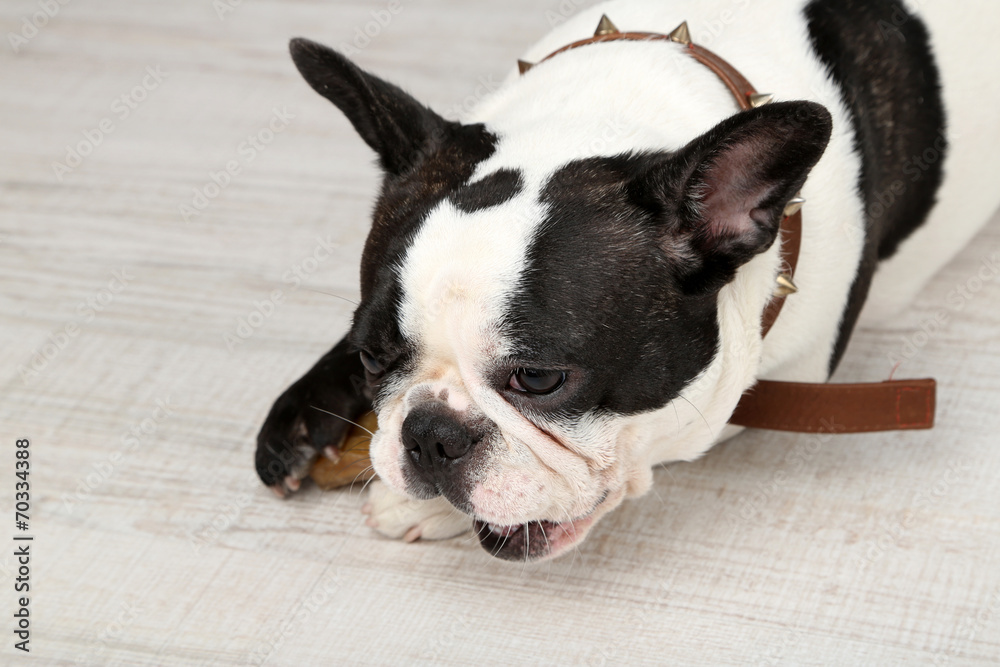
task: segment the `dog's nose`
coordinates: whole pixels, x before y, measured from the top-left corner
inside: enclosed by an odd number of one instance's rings
[[[404,420],[402,427],[402,438],[404,446],[417,466],[429,470],[439,468],[442,464],[459,459],[471,449],[474,439],[468,429],[447,411],[429,408],[416,408],[410,412]]]

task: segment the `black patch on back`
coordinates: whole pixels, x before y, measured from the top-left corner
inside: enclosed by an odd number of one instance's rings
[[[520,193],[523,188],[523,179],[519,170],[504,168],[490,174],[451,193],[448,198],[455,207],[466,213],[472,213],[505,203]]]
[[[831,374],[840,360],[864,302],[878,262],[893,255],[901,242],[923,223],[934,204],[941,181],[946,150],[945,119],[939,76],[924,23],[905,10],[897,0],[814,0],[804,9],[813,48],[842,92],[842,98],[850,113],[856,149],[862,158],[861,175],[858,187],[865,206],[866,244],[830,363]]]
[[[624,415],[663,407],[713,360],[719,340],[716,310],[717,291],[692,296],[682,292],[676,266],[662,249],[663,232],[655,213],[645,206],[626,184],[658,157],[632,155],[604,158],[590,158],[569,163],[553,175],[542,192],[541,201],[550,208],[528,252],[523,283],[510,305],[505,333],[516,341],[517,365],[570,369],[568,383],[550,397],[526,399],[510,396],[524,412],[537,411],[572,419],[594,408]]]

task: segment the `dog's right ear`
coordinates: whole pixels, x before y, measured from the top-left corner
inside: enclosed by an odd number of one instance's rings
[[[317,92],[329,100],[345,114],[362,138],[379,156],[382,168],[390,174],[400,175],[414,168],[447,134],[450,126],[454,125],[420,103],[396,86],[363,71],[346,57],[327,47],[303,38],[295,38],[290,41],[290,50],[293,61],[308,84]]]

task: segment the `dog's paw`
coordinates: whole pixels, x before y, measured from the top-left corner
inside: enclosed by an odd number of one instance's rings
[[[472,529],[472,518],[460,512],[442,497],[425,500],[415,500],[399,494],[382,482],[374,481],[369,488],[367,502],[362,508],[362,512],[368,515],[367,524],[385,536],[411,542],[421,538],[433,540],[451,538]]]
[[[274,404],[258,435],[255,462],[257,472],[263,483],[281,497],[298,490],[302,479],[307,476],[315,459],[323,453],[336,461],[339,456],[338,447],[351,424],[329,413],[337,411],[336,407],[328,404],[313,405],[312,392],[304,391],[301,385],[293,385]]]

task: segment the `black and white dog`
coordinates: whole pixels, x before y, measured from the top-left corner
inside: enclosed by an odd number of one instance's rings
[[[673,42],[615,41],[568,50],[510,79],[459,123],[446,121],[395,86],[363,71],[342,55],[305,39],[291,42],[292,57],[308,83],[340,109],[379,158],[385,179],[361,262],[361,300],[348,335],[278,399],[260,433],[255,463],[263,482],[281,492],[295,489],[316,455],[339,442],[349,424],[314,407],[351,419],[374,406],[380,423],[370,453],[380,479],[370,491],[369,523],[390,537],[444,538],[475,527],[484,548],[505,559],[546,558],[566,552],[623,499],[648,491],[656,463],[694,459],[739,429],[726,424],[741,396],[758,378],[823,382],[836,366],[856,322],[891,317],[985,223],[1000,203],[1000,79],[997,75],[1000,2],[958,4],[935,0],[620,0],[581,11],[530,49],[523,59],[535,63],[566,44],[591,36],[604,13],[622,30],[667,33],[687,19],[694,42],[711,48],[778,101],[741,113],[720,80]],[[778,226],[786,203],[799,193],[807,200],[796,293],[764,342],[760,321],[779,270]]]

